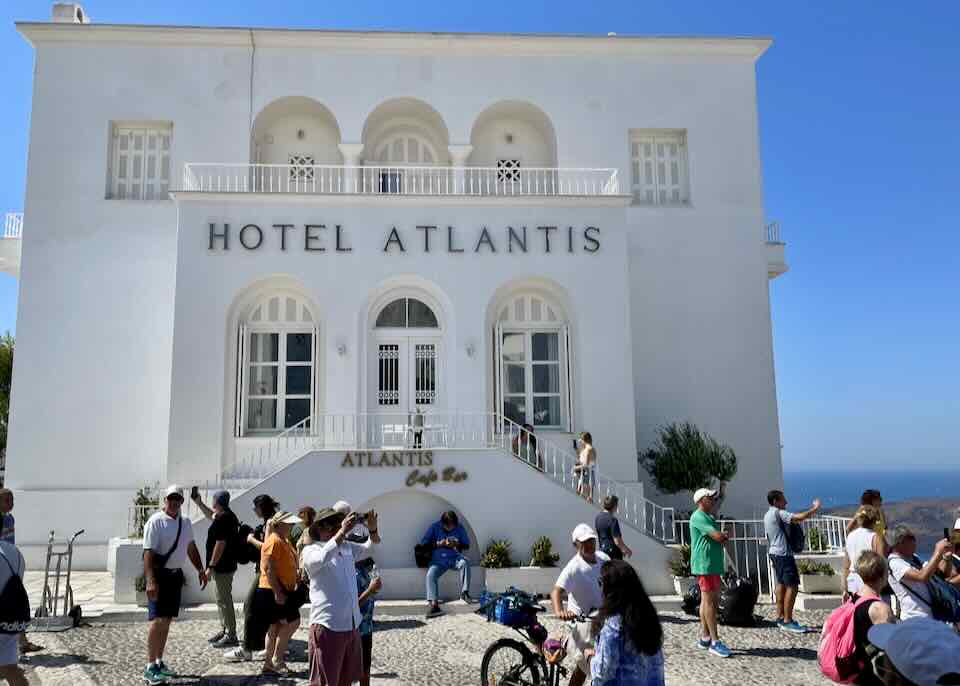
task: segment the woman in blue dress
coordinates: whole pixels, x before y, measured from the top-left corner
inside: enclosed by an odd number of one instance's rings
[[[594,623],[594,633],[597,637],[595,653],[590,662],[591,686],[665,686],[664,661],[662,650],[663,633],[657,613],[634,568],[628,562],[613,560],[605,563],[601,570],[600,579],[603,595],[603,604]]]

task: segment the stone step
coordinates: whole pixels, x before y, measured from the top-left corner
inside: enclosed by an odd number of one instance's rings
[[[799,593],[796,602],[795,609],[803,611],[822,610],[831,610],[835,609],[841,605],[843,601],[843,596],[839,594],[811,594]]]

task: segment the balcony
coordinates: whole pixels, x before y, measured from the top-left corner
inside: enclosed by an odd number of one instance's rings
[[[611,168],[521,168],[485,167],[299,165],[189,163],[184,166],[183,191],[211,193],[256,193],[273,194],[414,196],[423,197],[458,196],[508,198],[521,197],[616,197],[622,194],[618,170]]]
[[[19,276],[20,265],[21,241],[23,222],[23,213],[7,213],[5,217],[3,234],[0,238],[0,271],[15,276]]]
[[[774,221],[765,225],[765,236],[768,270],[768,279],[772,280],[787,272],[789,268],[785,259],[785,244],[782,239],[781,228],[779,221]]]

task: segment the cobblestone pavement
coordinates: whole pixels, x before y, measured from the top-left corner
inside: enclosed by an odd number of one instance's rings
[[[721,627],[722,636],[735,655],[729,660],[714,658],[695,645],[698,632],[696,619],[676,613],[663,614],[668,685],[677,686],[780,684],[786,686],[822,685],[829,682],[820,676],[816,662],[817,633],[797,636],[778,631],[770,622],[770,610],[760,607],[767,619],[760,627],[748,629]],[[373,683],[377,686],[455,686],[479,683],[480,661],[487,646],[497,639],[514,635],[510,630],[471,614],[426,620],[421,617],[379,617],[374,640]],[[31,658],[32,683],[80,686],[87,684],[127,686],[140,683],[144,661],[146,623],[111,623],[56,634],[34,634],[34,640],[51,648]],[[305,686],[306,631],[301,628],[295,636],[289,665],[294,672],[290,678],[258,678],[256,664],[227,665],[220,662],[218,652],[208,647],[205,638],[217,630],[216,620],[190,620],[173,625],[167,651],[167,663],[184,675],[171,684]],[[807,612],[798,618],[819,630],[825,617],[825,612]],[[545,617],[547,628],[555,632],[561,624]]]

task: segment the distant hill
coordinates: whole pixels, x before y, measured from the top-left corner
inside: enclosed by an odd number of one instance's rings
[[[952,527],[958,517],[957,512],[960,507],[960,497],[955,498],[920,498],[896,502],[885,502],[883,508],[887,521],[889,531],[898,523],[906,524],[914,530],[918,538],[918,551],[924,558],[930,554],[935,543],[942,538],[944,527]],[[847,505],[825,509],[824,513],[842,516],[852,516],[858,505]]]

